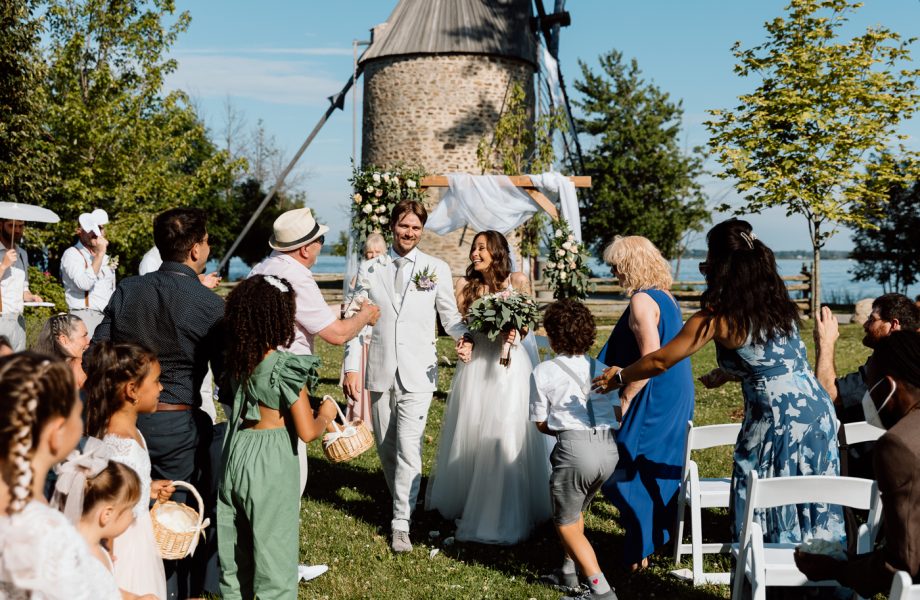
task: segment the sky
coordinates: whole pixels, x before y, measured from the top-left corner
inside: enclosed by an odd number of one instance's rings
[[[294,0],[177,0],[177,9],[190,11],[192,23],[170,52],[180,65],[166,83],[191,95],[216,140],[223,136],[228,102],[244,119],[249,130],[260,120],[288,159],[293,156],[328,105],[327,97],[339,91],[353,70],[352,40],[368,40],[371,27],[387,20],[397,0],[337,0],[329,2]],[[739,95],[752,91],[758,82],[734,75],[731,47],[738,40],[746,49],[764,41],[763,23],[783,14],[784,0],[567,0],[573,23],[561,33],[560,62],[570,96],[577,97],[573,83],[580,76],[579,60],[596,70],[598,56],[612,49],[620,50],[626,59],[636,58],[645,78],[684,104],[683,147],[704,146],[709,136],[703,124],[710,109],[735,107]],[[298,188],[307,194],[307,205],[332,228],[332,236],[346,227],[353,138],[351,93],[344,112],[335,113],[297,164]],[[853,16],[846,32],[853,36],[869,25],[885,25],[906,37],[920,37],[920,0],[869,0]],[[787,217],[780,209],[748,217],[759,237],[777,251],[810,248],[806,221],[800,216]],[[701,180],[713,204],[738,201],[730,183],[711,176]],[[920,150],[920,116],[901,126],[901,132],[911,136],[908,146]],[[847,250],[853,245],[845,229],[829,240],[826,249]],[[920,67],[920,41],[913,46],[913,67]],[[710,171],[718,171],[718,164],[711,157],[705,164]],[[361,116],[360,80],[358,88],[358,124]],[[714,223],[729,215],[714,213]],[[703,247],[701,236],[690,245]],[[358,157],[360,161],[360,135],[358,131]],[[553,0],[543,0],[549,10]]]

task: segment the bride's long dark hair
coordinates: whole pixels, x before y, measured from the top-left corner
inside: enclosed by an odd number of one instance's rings
[[[473,302],[480,297],[497,289],[499,285],[507,279],[511,272],[510,248],[507,239],[499,232],[492,230],[486,230],[475,235],[471,244],[470,257],[479,237],[484,237],[486,241],[486,247],[492,258],[492,262],[490,266],[485,272],[477,271],[471,262],[466,271],[465,276],[467,283],[461,294],[460,311],[465,313]]]

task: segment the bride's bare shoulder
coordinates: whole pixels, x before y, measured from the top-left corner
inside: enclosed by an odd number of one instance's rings
[[[468,283],[467,277],[459,276],[454,281],[454,286],[456,291],[459,291],[466,287]]]

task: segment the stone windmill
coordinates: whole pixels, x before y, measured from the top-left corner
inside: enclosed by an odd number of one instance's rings
[[[528,107],[533,110],[533,81],[536,68],[535,35],[532,29],[532,1],[525,0],[400,0],[387,21],[373,29],[372,44],[359,60],[364,76],[362,164],[386,167],[400,163],[420,166],[430,173],[481,172],[476,156],[478,143],[492,134],[510,86],[517,81],[528,93]],[[455,273],[461,274],[468,263],[466,247],[471,240],[469,235],[462,241],[463,230],[444,236],[427,233],[422,243],[422,249],[447,261]]]

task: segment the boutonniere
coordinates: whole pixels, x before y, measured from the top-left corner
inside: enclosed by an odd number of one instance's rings
[[[412,280],[415,285],[417,290],[422,291],[430,291],[435,289],[437,284],[437,276],[435,272],[430,269],[427,265],[423,270],[414,275]]]

